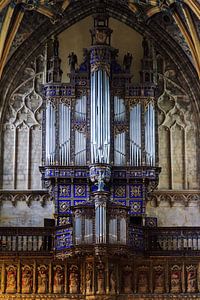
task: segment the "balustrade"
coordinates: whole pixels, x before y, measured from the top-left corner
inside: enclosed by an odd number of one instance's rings
[[[5,253],[14,252],[50,252],[53,248],[53,230],[48,228],[39,228],[41,227],[33,228],[22,227],[18,228],[11,228],[4,227],[0,228],[0,252],[7,252]]]
[[[147,229],[148,243],[147,248],[149,252],[154,253],[158,253],[166,254],[164,253],[182,255],[187,254],[191,252],[196,254],[200,249],[200,227],[180,227],[182,228],[175,227],[171,228],[167,227],[161,228],[152,228]]]
[[[200,227],[170,228],[171,227],[156,228],[149,228],[137,226],[129,226],[129,237],[126,245],[133,249],[132,250],[141,253],[147,253],[153,255],[196,255],[200,254]],[[34,252],[49,253],[53,251],[54,243],[54,230],[50,228],[39,227],[35,228],[22,227],[18,228],[12,228],[2,227],[0,230],[0,252],[4,253],[21,252]],[[76,246],[93,244],[96,236],[90,236],[91,243],[88,243],[88,240],[81,240],[80,243],[76,241]],[[119,241],[113,242],[108,241],[111,247],[120,243]]]

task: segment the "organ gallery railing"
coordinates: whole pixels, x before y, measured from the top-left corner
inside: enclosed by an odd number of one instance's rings
[[[144,253],[152,255],[189,255],[200,256],[200,227],[185,227],[177,228],[179,227],[148,228],[136,226],[129,226],[129,229],[127,243],[123,240],[122,245],[126,245],[130,250],[140,254]],[[24,227],[0,227],[0,253],[29,252],[45,254],[51,253],[54,249],[54,230],[51,228],[38,227],[34,228]],[[81,239],[80,241],[74,237],[74,247],[87,246],[91,247],[95,245],[95,237],[91,237],[91,241],[89,244],[85,238],[85,240]],[[120,241],[111,240],[111,234],[108,239],[109,245],[107,246],[114,247],[120,244]],[[73,233],[72,238],[73,240]]]
[[[53,229],[51,228],[38,227],[34,228],[24,227],[2,227],[0,230],[0,252],[12,253],[13,252],[30,252],[46,254],[53,250]]]

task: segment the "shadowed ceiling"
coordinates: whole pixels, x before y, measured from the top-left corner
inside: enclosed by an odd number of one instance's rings
[[[193,64],[200,78],[200,45],[199,30],[200,24],[199,20],[200,16],[200,4],[199,0],[117,0],[119,1],[114,1],[116,6],[130,10],[130,19],[132,18],[137,20],[137,22],[142,23],[148,26],[152,19],[159,18],[159,25],[163,27],[182,48]],[[71,7],[79,5],[83,6],[90,1],[72,0],[0,0],[0,78],[2,77],[5,66],[11,56],[20,45],[22,43],[38,28],[38,25],[42,24],[45,20],[54,24],[58,24],[66,16],[67,12]],[[102,1],[96,1],[102,5]],[[104,3],[109,6],[108,1]]]

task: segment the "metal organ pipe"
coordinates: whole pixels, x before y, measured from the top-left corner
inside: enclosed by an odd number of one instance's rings
[[[85,235],[84,237],[85,243],[92,243],[93,241],[93,220],[91,219],[85,219]]]
[[[112,243],[116,243],[117,241],[117,219],[110,219],[109,226],[109,242]]]
[[[109,78],[105,70],[99,70],[94,72],[91,76],[91,92],[92,90],[91,97],[91,163],[109,163],[110,157],[110,91]]]
[[[120,243],[125,244],[126,244],[126,222],[125,218],[121,218],[120,221]]]
[[[95,212],[96,210],[95,217],[95,225],[96,239],[96,243],[106,243],[106,206],[103,204],[96,204],[96,207]]]
[[[56,151],[55,138],[55,108],[54,108],[52,103],[48,102],[47,104],[46,111],[46,158],[47,164],[51,165],[55,163],[55,155]]]
[[[80,244],[82,239],[82,218],[80,217],[75,217],[75,242],[76,244]]]
[[[115,133],[114,142],[114,161],[116,165],[121,165],[125,164],[125,158],[126,154],[125,145],[125,131],[123,132],[117,132]],[[122,125],[125,120],[125,109],[124,100],[119,97],[120,96],[115,96],[114,99],[114,120],[120,127],[120,123]]]
[[[145,160],[147,165],[154,166],[155,164],[155,112],[154,107],[152,103],[149,103],[147,106],[145,113],[145,150],[146,156]]]
[[[59,148],[60,164],[63,165],[69,165],[70,163],[70,140],[71,116],[71,112],[70,107],[63,103],[60,103],[59,106]]]
[[[80,129],[75,130],[75,164],[78,165],[85,165],[86,163],[86,134],[82,131],[84,130],[80,128]],[[79,126],[83,126],[86,122],[86,96],[82,96],[78,99],[77,100],[75,110],[75,119]]]
[[[133,165],[137,166],[141,165],[141,105],[142,104],[138,103],[131,108],[130,113],[130,164]]]
[[[49,133],[50,125],[49,127],[50,123],[50,106],[48,102],[46,109],[46,163],[49,164],[50,164],[49,149],[50,147],[49,143],[49,139],[50,131]]]

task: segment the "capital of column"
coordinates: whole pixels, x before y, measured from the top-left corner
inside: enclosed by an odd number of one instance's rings
[[[105,187],[107,182],[108,183],[110,181],[111,175],[111,166],[107,164],[92,164],[94,165],[90,165],[89,170],[90,168],[90,179],[92,183],[97,186],[96,192],[106,192]]]

